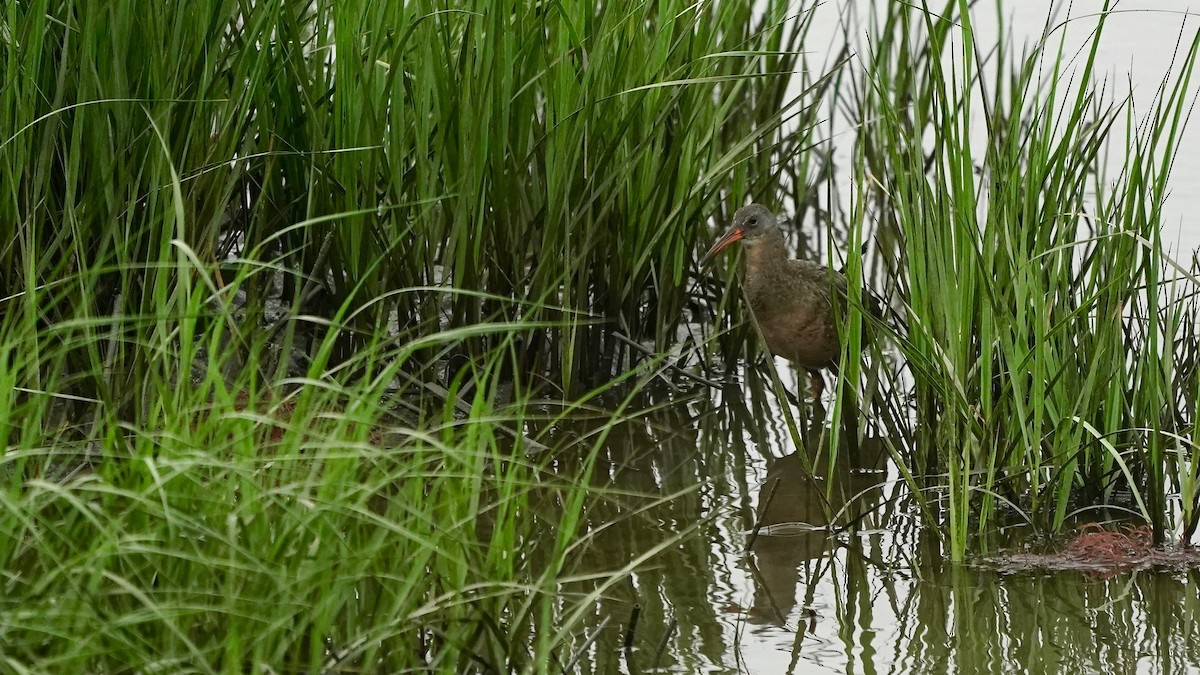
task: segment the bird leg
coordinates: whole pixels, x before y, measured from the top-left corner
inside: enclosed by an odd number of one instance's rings
[[[822,374],[816,370],[807,370],[810,379],[810,383],[812,399],[812,405],[811,409],[813,417],[814,426],[818,427],[823,426],[826,416],[826,411],[821,400],[825,388]]]
[[[808,369],[807,371],[810,381],[811,392],[814,404],[819,404],[824,391],[824,383],[822,375],[819,370]]]
[[[853,453],[857,453],[859,448],[858,435],[858,416],[859,412],[856,391],[851,387],[846,387],[842,396],[842,406],[840,414],[844,441]],[[825,418],[825,411],[821,399],[825,386],[822,374],[819,370],[807,370],[810,379],[813,402],[813,408],[817,414],[817,418],[823,422]],[[838,373],[837,365],[831,365],[830,370],[836,380]]]

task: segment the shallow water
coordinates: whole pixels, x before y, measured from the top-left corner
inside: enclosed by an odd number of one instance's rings
[[[936,538],[923,528],[879,438],[868,438],[850,463],[836,463],[844,493],[830,495],[834,512],[843,509],[855,528],[830,531],[822,502],[824,481],[809,481],[770,393],[753,383],[662,411],[644,424],[632,424],[614,437],[594,481],[605,495],[589,513],[590,542],[573,573],[581,575],[632,568],[630,577],[606,588],[591,580],[566,585],[564,593],[600,593],[575,642],[578,660],[570,672],[621,673],[1110,673],[1200,673],[1200,572],[1131,572],[1104,578],[1081,572],[1026,572],[1006,576],[983,564],[949,564]],[[1019,550],[1025,534],[997,533],[997,544]],[[749,553],[745,549],[756,521],[764,524]],[[773,488],[774,494],[761,521],[757,515]]]

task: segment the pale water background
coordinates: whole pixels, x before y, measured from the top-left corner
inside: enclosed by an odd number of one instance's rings
[[[1114,4],[1098,48],[1095,78],[1116,100],[1132,94],[1135,110],[1148,112],[1157,90],[1170,70],[1177,47],[1185,50],[1200,23],[1200,2],[1189,12],[1187,3],[1164,0],[1124,0]],[[999,20],[1002,15],[1016,51],[1040,39],[1049,16],[1054,16],[1049,43],[1057,46],[1060,36],[1065,36],[1064,53],[1073,57],[1075,67],[1088,56],[1080,50],[1095,28],[1104,0],[1045,1],[1039,0],[1011,0],[1002,2],[999,14],[994,1],[977,2],[971,16],[978,46],[993,45],[999,33]],[[1172,190],[1165,209],[1164,242],[1179,242],[1171,248],[1189,253],[1200,245],[1200,225],[1194,217],[1200,210],[1200,119],[1184,131],[1172,175]],[[813,28],[805,52],[837,53],[844,33],[843,2],[825,2],[814,8]],[[850,139],[836,136],[829,139],[839,166],[850,166]],[[1200,91],[1200,75],[1191,80],[1187,90],[1192,101]],[[1110,156],[1110,175],[1116,176],[1121,166],[1120,156]],[[867,11],[870,3],[862,2],[854,11]],[[835,134],[849,134],[853,132],[839,127]],[[851,30],[852,34],[865,35],[865,29]],[[981,127],[976,141],[983,139]]]

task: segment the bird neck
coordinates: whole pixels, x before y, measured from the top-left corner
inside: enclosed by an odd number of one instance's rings
[[[747,267],[747,277],[751,279],[769,277],[772,272],[783,269],[787,259],[787,253],[782,232],[777,229],[772,229],[760,237],[745,244]]]

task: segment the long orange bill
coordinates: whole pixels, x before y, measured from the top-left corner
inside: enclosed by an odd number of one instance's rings
[[[731,244],[743,238],[745,233],[743,229],[735,227],[730,227],[704,255],[700,261],[700,266],[703,267],[717,254]]]

